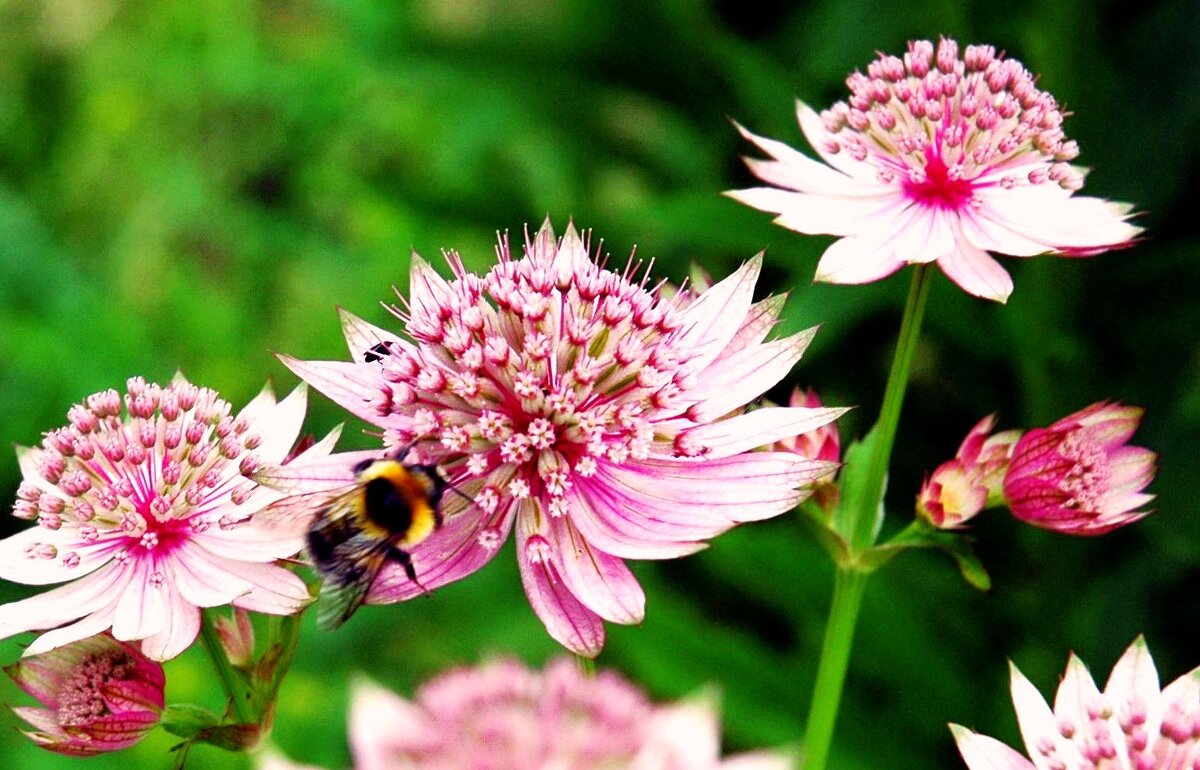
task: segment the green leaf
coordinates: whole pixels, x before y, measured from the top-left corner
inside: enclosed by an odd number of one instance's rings
[[[841,496],[840,503],[833,519],[834,527],[844,540],[851,540],[856,529],[855,522],[860,513],[871,505],[869,501],[877,497],[882,498],[879,490],[869,490],[868,485],[868,470],[874,443],[876,439],[876,431],[873,427],[863,439],[850,445],[845,454],[844,467],[840,474],[841,488]],[[870,543],[877,539],[884,517],[884,508],[880,502],[870,514],[872,518]],[[883,485],[886,489],[886,477]]]
[[[991,590],[990,576],[973,550],[973,538],[962,533],[937,529],[923,520],[918,519],[886,543],[872,548],[859,557],[864,567],[873,570],[889,562],[905,550],[912,548],[937,548],[955,560],[964,579],[971,586],[982,591]]]
[[[169,704],[163,713],[161,724],[164,729],[171,734],[181,738],[190,739],[203,730],[216,726],[220,723],[220,717],[208,709],[191,703]]]

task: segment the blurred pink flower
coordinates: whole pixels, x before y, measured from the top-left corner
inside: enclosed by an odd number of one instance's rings
[[[1118,770],[1190,770],[1200,758],[1200,667],[1181,677],[1160,691],[1158,675],[1143,639],[1139,638],[1131,645],[1113,669],[1103,692],[1099,691],[1083,662],[1071,655],[1052,710],[1030,682],[1013,666],[1011,670],[1013,702],[1029,759],[999,741],[954,724],[950,726],[966,765],[972,770]]]
[[[798,408],[741,409],[789,372],[813,337],[813,330],[767,341],[782,306],[781,298],[751,301],[761,261],[758,257],[707,291],[660,297],[636,262],[617,272],[597,264],[572,225],[558,242],[548,221],[515,259],[503,237],[498,248],[498,262],[483,278],[467,272],[456,253],[446,255],[455,279],[447,281],[414,254],[406,309],[393,308],[413,343],[343,312],[344,329],[353,362],[283,360],[293,371],[351,412],[383,429],[388,447],[412,446],[410,457],[442,465],[454,487],[474,501],[468,506],[448,495],[445,525],[410,552],[421,586],[409,580],[400,564],[386,564],[367,597],[373,603],[399,602],[472,573],[489,561],[515,524],[519,567],[530,603],[553,637],[576,653],[595,656],[604,644],[603,621],[638,624],[644,616],[644,594],[623,560],[676,558],[705,548],[705,541],[739,523],[771,517],[793,508],[809,492],[801,487],[827,474],[830,465],[790,453],[750,451],[827,424],[845,410]],[[289,474],[304,474],[300,463]]]
[[[156,660],[172,659],[190,645],[199,632],[200,608],[227,604],[271,614],[291,614],[310,600],[303,580],[273,561],[297,553],[303,540],[260,529],[248,521],[255,511],[282,495],[247,478],[259,465],[281,462],[297,437],[305,410],[305,391],[300,387],[280,403],[267,388],[234,418],[228,403],[210,389],[196,387],[180,377],[164,388],[137,377],[130,379],[124,399],[114,389],[94,394],[69,410],[70,425],[47,434],[40,448],[17,450],[23,479],[13,514],[39,523],[0,542],[0,578],[27,584],[70,583],[30,598],[0,606],[0,638],[31,630],[52,629],[30,644],[27,654],[42,652],[110,629],[118,641],[142,640],[142,652]],[[333,436],[309,453],[328,454]]]
[[[814,497],[824,511],[831,512],[836,508],[839,496],[835,481],[837,474],[837,466],[840,462],[840,436],[836,425],[832,422],[797,436],[784,438],[776,442],[773,448],[779,451],[792,452],[806,458],[831,464],[829,472],[813,481]],[[816,391],[811,388],[804,391],[794,388],[789,400],[789,407],[821,408],[823,404]]]
[[[1151,501],[1153,496],[1141,492],[1151,481],[1155,472],[1156,454],[1148,449],[1126,445],[1140,422],[1143,409],[1110,403],[1097,403],[1058,421],[1047,428],[1030,430],[1023,435],[1013,448],[1011,462],[1003,482],[1003,490],[1009,506],[1016,517],[1036,526],[1074,535],[1099,535],[1138,520],[1150,512],[1133,510]]]
[[[995,415],[990,415],[975,425],[964,440],[955,458],[942,464],[925,481],[917,497],[917,513],[938,528],[957,528],[984,509],[1003,502],[1002,484],[1014,445],[1022,433],[1018,430],[1010,430],[988,436],[995,424]]]
[[[665,706],[654,705],[641,690],[613,671],[603,671],[592,677],[583,674],[574,660],[562,659],[551,662],[543,673],[512,660],[499,660],[476,667],[450,670],[422,686],[411,702],[368,682],[359,682],[351,694],[349,737],[356,770],[547,770],[789,770],[793,762],[785,753],[762,751],[721,759],[719,717],[712,698],[696,698]],[[272,757],[272,770],[296,768]]]
[[[1003,302],[1013,290],[1010,276],[988,252],[1025,256],[1053,253],[1065,256],[1087,256],[1128,245],[1141,230],[1127,222],[1132,206],[1072,194],[1083,186],[1084,169],[1070,165],[1079,149],[1061,130],[1063,114],[1053,96],[1036,88],[1035,77],[1017,61],[996,53],[992,46],[968,46],[961,58],[957,42],[943,38],[936,47],[930,41],[912,41],[903,59],[881,53],[864,74],[856,71],[846,80],[852,96],[819,114],[798,101],[797,114],[803,133],[825,164],[820,163],[779,142],[737,128],[772,160],[746,159],[755,175],[772,186],[728,192],[737,201],[779,215],[774,222],[801,233],[842,236],[823,253],[815,280],[852,284],[876,281],[910,264],[936,261],[946,275],[970,294]]]
[[[126,748],[138,742],[157,724],[164,705],[165,678],[162,666],[144,657],[136,646],[120,642],[105,634],[77,641],[49,652],[27,657],[4,670],[23,690],[38,700],[44,707],[13,707],[13,712],[36,729],[24,733],[40,746],[56,753],[85,756]]]

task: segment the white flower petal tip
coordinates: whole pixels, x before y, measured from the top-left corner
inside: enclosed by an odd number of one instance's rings
[[[707,540],[741,522],[778,515],[796,504],[829,466],[792,455],[753,451],[833,421],[842,409],[753,410],[752,402],[786,376],[811,342],[814,330],[772,340],[784,298],[753,298],[764,256],[757,254],[720,282],[700,275],[691,286],[660,291],[644,264],[632,258],[615,270],[591,250],[591,234],[570,224],[557,240],[549,219],[534,233],[527,231],[521,254],[501,235],[496,263],[485,275],[470,274],[456,252],[446,253],[451,275],[445,279],[418,256],[411,262],[409,295],[391,309],[403,325],[403,335],[379,329],[342,310],[340,317],[352,361],[304,361],[281,356],[283,363],[338,404],[382,430],[386,452],[405,448],[411,456],[446,469],[451,485],[471,501],[450,508],[452,495],[443,496],[444,526],[410,551],[421,585],[431,588],[465,576],[487,564],[514,525],[518,528],[518,560],[529,601],[553,638],[579,654],[596,655],[604,644],[604,622],[637,623],[645,616],[645,596],[622,560],[629,558],[674,558],[704,549]],[[332,483],[352,465],[335,466],[333,457],[269,468],[254,478],[273,485]],[[421,593],[399,568],[388,564],[369,590],[370,603],[399,602]],[[659,494],[664,487],[685,490],[676,499]],[[688,490],[705,489],[705,499],[689,496]]]
[[[937,261],[950,279],[975,296],[1003,303],[1012,290],[1010,278],[986,253],[1083,257],[1133,245],[1142,229],[1126,221],[1134,216],[1132,205],[1074,195],[1083,185],[1086,170],[1073,164],[1080,148],[1062,132],[1063,114],[1053,96],[1037,88],[1035,75],[990,46],[968,46],[961,54],[957,42],[943,37],[939,42],[913,41],[903,58],[882,54],[863,71],[849,76],[850,98],[818,113],[797,99],[796,119],[819,161],[733,122],[739,133],[769,158],[746,160],[752,173],[771,187],[726,192],[748,206],[776,214],[775,223],[798,232],[842,236],[817,268],[817,282],[860,284],[882,279],[907,264]],[[937,98],[926,95],[936,86]]]

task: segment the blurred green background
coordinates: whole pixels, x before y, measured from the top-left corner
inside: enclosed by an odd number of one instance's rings
[[[1195,0],[1137,3],[1078,0],[965,5],[941,0],[822,0],[794,3],[496,0],[197,2],[0,1],[0,446],[36,443],[76,399],[139,374],[165,381],[178,368],[241,405],[270,377],[282,391],[296,382],[269,352],[324,359],[343,356],[335,304],[383,324],[379,302],[407,280],[408,252],[457,248],[475,269],[489,264],[496,231],[572,217],[621,258],[635,245],[661,275],[682,278],[693,260],[719,276],[766,247],[765,292],[791,291],[784,330],[823,324],[807,358],[773,395],[781,400],[793,384],[815,385],[828,403],[860,406],[840,423],[845,437],[862,433],[877,412],[908,276],[865,287],[811,286],[816,257],[831,240],[788,233],[717,193],[751,183],[729,117],[803,148],[792,114],[793,96],[821,106],[843,96],[845,74],[916,36],[992,43],[1025,62],[1074,114],[1066,124],[1092,171],[1085,193],[1137,202],[1149,238],[1134,249],[1089,260],[1003,260],[1017,284],[1008,307],[969,298],[939,276],[901,429],[889,497],[893,529],[906,521],[922,474],[950,456],[975,420],[998,409],[1002,428],[1044,424],[1097,400],[1114,398],[1149,409],[1137,441],[1163,453],[1153,517],[1099,540],[1072,539],[1026,528],[997,511],[974,527],[996,588],[979,595],[938,554],[909,554],[874,579],[867,596],[831,766],[844,770],[961,766],[944,723],[952,719],[1012,742],[1017,736],[1007,692],[1006,656],[1049,690],[1073,648],[1102,678],[1125,645],[1144,631],[1165,678],[1199,665],[1200,549],[1200,271],[1192,189],[1200,169],[1200,91],[1195,86],[1200,13]],[[714,682],[724,689],[726,743],[732,750],[798,740],[829,600],[831,566],[792,516],[735,530],[702,554],[675,562],[634,566],[648,593],[648,618],[641,628],[613,628],[599,665],[619,668],[665,700]],[[404,692],[443,667],[503,651],[537,664],[558,652],[524,601],[510,545],[486,570],[423,601],[365,610],[336,635],[306,628],[299,657],[282,693],[274,742],[295,760],[345,768],[345,682],[360,670]],[[170,701],[219,702],[207,662],[196,648],[168,666]],[[0,767],[65,767],[73,762],[31,748],[8,715],[0,742]],[[92,768],[165,767],[171,738],[157,734],[130,752],[89,761]],[[188,762],[195,769],[241,766],[215,748],[197,748]],[[0,499],[12,501],[19,478],[15,456],[0,457]],[[345,418],[319,395],[310,410],[314,433]],[[0,644],[0,661],[18,657],[20,638]],[[353,423],[343,446],[372,445]],[[6,680],[3,701],[27,702]]]

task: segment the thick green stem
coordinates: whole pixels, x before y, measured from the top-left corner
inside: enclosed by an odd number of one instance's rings
[[[575,658],[580,670],[586,678],[594,678],[596,673],[596,668],[594,659],[581,655],[576,654]]]
[[[833,733],[848,665],[861,602],[869,574],[852,568],[837,567],[832,605],[824,639],[805,736],[803,770],[824,770],[829,755]]]
[[[824,770],[828,759],[860,608],[869,572],[853,564],[854,557],[872,546],[877,535],[886,479],[903,401],[916,348],[932,275],[930,265],[918,265],[915,269],[879,419],[872,430],[870,450],[865,471],[865,494],[856,495],[853,509],[839,510],[835,516],[836,528],[848,538],[848,560],[837,567],[832,604],[819,664],[805,737],[804,770]]]
[[[863,500],[863,509],[845,512],[852,518],[849,529],[852,551],[859,551],[872,545],[876,534],[876,513],[883,498],[884,488],[903,401],[916,348],[932,275],[931,265],[919,265],[915,268],[892,366],[887,383],[879,419],[873,429],[873,443],[867,470],[867,494]]]
[[[202,610],[201,627],[201,637],[203,646],[208,654],[227,694],[237,721],[242,724],[254,724],[258,722],[250,712],[249,695],[246,685],[229,660],[213,623],[213,610]]]

